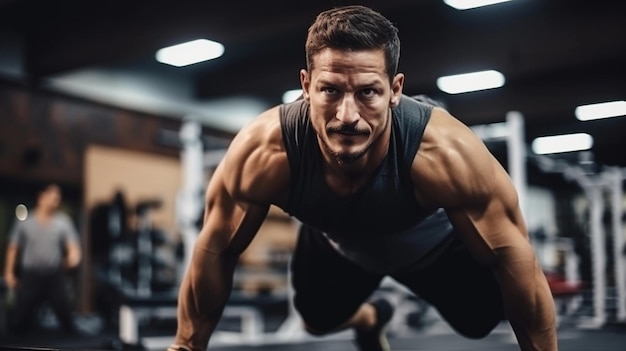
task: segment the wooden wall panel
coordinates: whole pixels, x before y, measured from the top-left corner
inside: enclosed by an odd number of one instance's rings
[[[46,181],[52,180],[70,184],[81,184],[83,177],[83,155],[88,145],[95,144],[151,153],[179,158],[179,151],[176,147],[161,145],[157,142],[157,136],[160,130],[178,131],[181,123],[176,119],[145,114],[116,108],[40,90],[30,89],[14,84],[0,82],[0,176]]]

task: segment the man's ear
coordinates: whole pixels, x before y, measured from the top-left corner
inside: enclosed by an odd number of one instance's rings
[[[392,93],[390,101],[390,107],[392,108],[396,107],[399,103],[402,95],[403,89],[404,78],[404,74],[400,73],[397,73],[392,82],[391,89]]]
[[[301,69],[300,72],[300,80],[302,91],[302,96],[305,101],[309,102],[310,97],[309,95],[310,83],[310,79],[308,71],[305,69]]]

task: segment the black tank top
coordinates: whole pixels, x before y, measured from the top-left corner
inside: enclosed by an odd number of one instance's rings
[[[392,119],[390,143],[387,155],[370,180],[350,196],[339,197],[328,187],[323,175],[322,156],[317,139],[309,118],[309,104],[302,100],[280,106],[280,118],[283,138],[290,166],[290,179],[289,196],[285,211],[305,224],[324,233],[346,253],[358,261],[361,254],[381,256],[380,251],[394,251],[397,245],[415,244],[422,248],[414,252],[407,252],[405,261],[414,259],[424,255],[451,231],[451,226],[442,212],[425,210],[416,199],[410,173],[412,163],[421,142],[425,127],[430,117],[432,106],[417,101],[404,95],[396,108],[392,109]],[[429,229],[418,234],[413,229],[421,226]],[[380,269],[381,262],[372,262],[372,266]],[[422,223],[427,218],[432,218],[431,223]],[[388,250],[381,248],[383,242]]]

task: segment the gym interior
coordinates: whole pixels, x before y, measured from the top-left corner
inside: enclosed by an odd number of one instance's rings
[[[304,65],[305,32],[317,13],[337,5],[362,4],[378,10],[397,24],[402,45],[399,71],[406,73],[405,95],[427,95],[476,132],[509,174],[518,194],[530,239],[549,284],[556,305],[559,343],[561,350],[626,350],[626,4],[617,1],[511,0],[475,8],[453,7],[459,2],[439,0],[396,0],[288,2],[136,1],[58,1],[0,0],[0,259],[4,273],[5,251],[11,226],[33,214],[38,187],[54,181],[62,190],[61,210],[69,216],[77,229],[82,256],[80,264],[68,272],[68,289],[79,334],[63,335],[53,312],[45,303],[37,311],[31,333],[14,336],[8,329],[15,292],[0,280],[0,349],[165,350],[175,336],[178,289],[203,220],[206,186],[237,132],[262,111],[300,96],[298,72]],[[257,235],[240,258],[235,272],[233,290],[208,350],[356,350],[347,331],[319,338],[306,333],[292,304],[288,267],[297,236],[299,222],[273,206]],[[514,350],[518,348],[511,327],[504,322],[483,340],[467,340],[454,333],[433,308],[392,279],[385,279],[377,292],[393,301],[396,309],[388,330],[392,350]],[[222,45],[220,57],[177,63],[166,62],[162,49],[202,38]],[[466,92],[448,91],[442,78],[478,71],[499,73],[500,84]],[[587,114],[595,106],[601,109],[600,116]]]

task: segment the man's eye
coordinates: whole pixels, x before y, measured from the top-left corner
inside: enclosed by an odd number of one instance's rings
[[[335,88],[329,87],[324,87],[326,88],[322,88],[322,90],[324,93],[332,95],[332,94],[336,94],[337,90]]]
[[[363,89],[360,94],[366,97],[370,97],[374,95],[376,93],[374,89],[368,88],[367,89]]]

